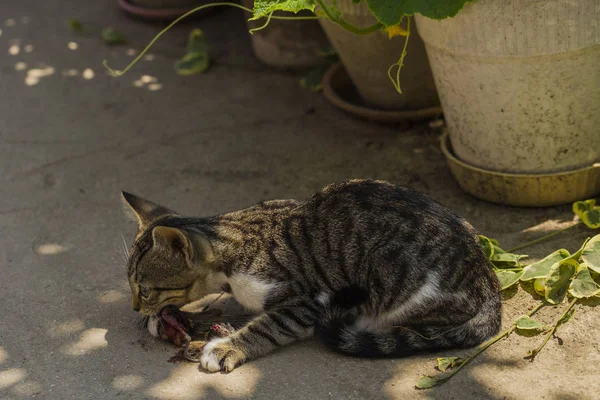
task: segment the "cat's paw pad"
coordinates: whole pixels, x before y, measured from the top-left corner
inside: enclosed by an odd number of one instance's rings
[[[230,338],[218,338],[210,341],[204,346],[200,360],[200,368],[207,371],[212,372],[222,371],[229,372],[243,364],[246,359],[245,354],[239,349],[234,346]]]

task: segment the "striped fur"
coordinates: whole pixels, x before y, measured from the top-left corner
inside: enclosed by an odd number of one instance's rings
[[[230,337],[206,345],[201,360],[202,367],[210,371],[222,370],[229,371],[246,361],[263,355],[280,346],[315,334],[328,346],[341,353],[369,357],[405,356],[415,352],[477,345],[496,333],[500,326],[500,296],[499,285],[470,225],[425,195],[381,181],[349,180],[328,186],[304,201],[280,200],[267,201],[243,210],[207,218],[184,218],[165,208],[125,193],[124,197],[136,215],[140,228],[128,265],[134,307],[147,315],[155,315],[167,304],[182,305],[198,299],[225,284],[231,286],[233,295],[243,305],[260,314]]]

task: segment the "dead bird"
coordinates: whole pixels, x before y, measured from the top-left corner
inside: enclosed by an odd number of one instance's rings
[[[185,348],[169,361],[174,362],[183,359],[194,362],[199,362],[195,355],[209,339],[228,336],[249,322],[255,315],[236,302],[232,295],[224,293],[209,295],[198,301],[187,304],[180,309],[171,305],[164,308],[156,319],[148,323],[156,323],[157,336],[164,340],[172,343],[178,347]]]

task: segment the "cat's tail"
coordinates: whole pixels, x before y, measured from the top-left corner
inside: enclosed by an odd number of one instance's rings
[[[449,326],[394,326],[383,329],[378,329],[366,326],[361,326],[354,312],[348,308],[333,304],[325,314],[324,318],[319,322],[315,330],[316,337],[328,347],[337,352],[356,357],[404,357],[420,352],[433,351],[454,348],[473,347],[485,341],[497,333],[500,327],[500,316],[493,304],[482,306],[477,314],[466,322],[459,325]]]

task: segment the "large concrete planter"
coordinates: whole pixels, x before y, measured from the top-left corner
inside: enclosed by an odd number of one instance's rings
[[[340,57],[351,80],[362,97],[368,105],[378,108],[395,110],[404,109],[412,110],[427,108],[440,105],[431,71],[423,43],[413,25],[404,66],[401,73],[401,84],[404,94],[397,93],[387,74],[388,68],[397,61],[403,51],[404,37],[395,37],[390,40],[385,32],[380,31],[365,35],[357,35],[350,32],[327,19],[321,19],[320,21],[331,43]],[[377,22],[369,11],[365,2],[356,4],[349,0],[338,0],[336,4],[338,9],[342,11],[344,19],[356,26],[370,26]]]
[[[600,161],[600,8],[597,0],[480,0],[469,4],[455,17],[439,21],[416,16],[417,25],[426,46],[448,127],[452,149],[459,160],[480,169],[503,173],[532,174],[552,174],[589,167]],[[600,187],[590,187],[587,193],[598,193]]]
[[[298,69],[318,65],[323,62],[323,53],[329,46],[327,39],[317,20],[278,20],[272,19],[267,27],[252,34],[251,37],[254,54],[261,62],[271,67],[289,69]],[[247,21],[248,29],[262,26],[266,21],[262,19],[258,21]],[[253,8],[254,0],[243,0],[242,4],[248,8]],[[295,15],[302,16],[315,16],[307,11],[302,11]],[[276,13],[274,15],[290,16],[290,13]],[[247,20],[251,17],[250,13],[245,14]]]

